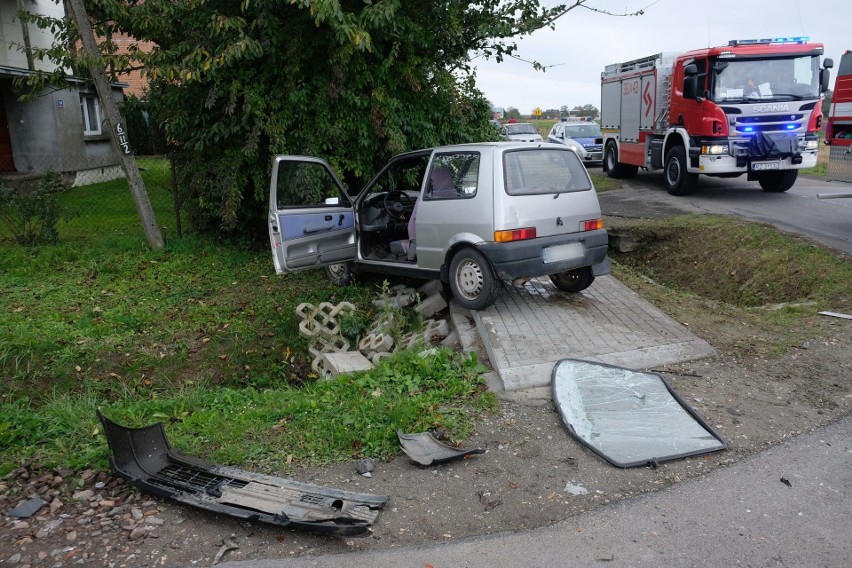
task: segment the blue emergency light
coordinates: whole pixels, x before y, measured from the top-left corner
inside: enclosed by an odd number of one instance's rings
[[[784,37],[770,38],[754,39],[730,40],[728,46],[765,44],[804,44],[809,41],[809,37],[805,36],[796,36],[792,37]]]

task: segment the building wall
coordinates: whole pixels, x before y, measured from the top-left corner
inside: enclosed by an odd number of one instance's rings
[[[28,70],[27,58],[25,52],[19,50],[18,46],[24,46],[24,40],[21,22],[17,17],[18,5],[17,0],[0,0],[0,46],[0,66],[15,67]],[[64,7],[62,3],[42,0],[38,2],[31,0],[22,0],[24,8],[30,12],[58,18],[64,17]],[[43,30],[29,23],[28,27],[31,47],[36,48],[47,48],[52,46],[54,39],[49,30]],[[52,71],[57,67],[49,62],[35,61],[35,70]]]
[[[80,98],[81,87],[73,87],[60,91],[46,91],[33,102],[21,103],[11,88],[11,79],[0,80],[0,90],[3,94],[13,151],[14,164],[17,172],[41,172],[49,169],[64,172],[112,166],[119,163],[118,156],[111,139],[111,133],[104,128],[101,135],[84,137]],[[119,101],[123,99],[120,87],[113,87],[113,96]],[[82,87],[86,93],[95,91]]]
[[[133,71],[135,72],[121,74],[117,76],[116,81],[128,84],[124,91],[126,96],[135,96],[140,99],[145,99],[147,94],[148,79],[143,71]],[[156,43],[146,41],[138,42],[134,38],[121,34],[112,37],[113,41],[116,45],[118,54],[128,54],[130,45],[136,45],[140,51],[149,52],[156,48]]]

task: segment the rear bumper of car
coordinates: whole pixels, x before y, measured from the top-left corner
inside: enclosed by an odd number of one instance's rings
[[[484,243],[477,247],[489,260],[500,279],[512,279],[522,277],[535,277],[548,275],[588,266],[595,267],[595,275],[609,274],[609,265],[607,261],[608,235],[605,229],[598,230],[503,243]],[[559,260],[547,259],[549,255]],[[558,254],[547,254],[556,250]]]

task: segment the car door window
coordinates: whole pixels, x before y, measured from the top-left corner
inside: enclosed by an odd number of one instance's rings
[[[454,152],[456,153],[439,154],[435,156],[429,176],[429,181],[425,190],[427,199],[450,199],[471,198],[475,196],[478,188],[480,160],[480,154],[472,152]]]
[[[348,198],[342,194],[332,174],[323,163],[315,162],[285,161],[279,164],[278,170],[276,200],[278,209],[283,209],[295,207],[313,207],[349,205]]]

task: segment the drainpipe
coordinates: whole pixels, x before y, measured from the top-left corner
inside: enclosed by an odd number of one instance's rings
[[[29,71],[35,71],[35,67],[32,52],[31,44],[27,22],[21,18],[21,24],[23,40],[28,67]],[[29,13],[24,4],[24,0],[17,0],[17,4],[19,13]]]

